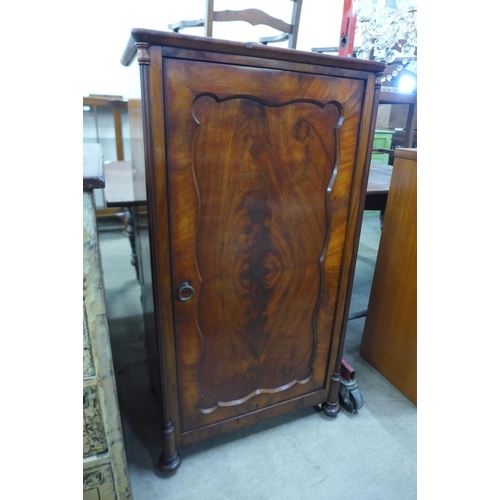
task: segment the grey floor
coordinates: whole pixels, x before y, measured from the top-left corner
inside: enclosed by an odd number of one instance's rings
[[[417,498],[417,407],[358,355],[365,318],[348,321],[344,358],[356,369],[358,382],[365,404],[356,415],[342,410],[336,419],[327,418],[313,407],[184,449],[180,468],[172,477],[166,477],[155,468],[160,451],[159,416],[150,387],[145,354],[139,287],[130,259],[129,241],[121,229],[111,230],[102,226],[99,236],[100,240],[107,311],[133,496],[135,500],[224,500],[303,500],[408,500]],[[363,223],[350,312],[366,310],[380,236],[378,213],[366,212]]]

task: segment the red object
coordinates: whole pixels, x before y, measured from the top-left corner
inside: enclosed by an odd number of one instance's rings
[[[342,377],[345,381],[350,382],[355,379],[355,371],[343,358],[340,372]]]
[[[356,22],[357,15],[356,4],[356,0],[344,0],[344,5],[340,36],[338,55],[350,57],[353,53]]]

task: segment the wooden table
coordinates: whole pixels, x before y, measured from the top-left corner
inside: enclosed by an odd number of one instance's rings
[[[104,169],[106,181],[106,185],[104,189],[105,200],[108,207],[122,207],[124,210],[126,225],[126,230],[131,246],[131,263],[135,268],[138,275],[138,264],[136,252],[134,220],[131,207],[146,206],[146,200],[139,199],[134,196],[132,166],[130,161],[114,161],[104,163]]]
[[[133,188],[133,179],[132,166],[130,161],[113,161],[104,163],[105,179],[106,177],[105,196],[107,207],[123,207],[140,206],[146,204],[146,200],[135,199]]]
[[[385,210],[388,196],[389,188],[393,167],[390,165],[371,163],[365,202],[365,210]]]

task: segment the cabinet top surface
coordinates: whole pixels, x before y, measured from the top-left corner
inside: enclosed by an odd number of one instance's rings
[[[417,149],[415,148],[396,148],[394,151],[394,156],[398,158],[410,159],[411,160],[417,160]]]
[[[195,36],[138,28],[133,28],[129,41],[120,62],[125,66],[131,63],[137,50],[135,44],[140,42],[158,46],[229,54],[311,64],[378,73],[383,71],[387,67],[384,63],[347,57],[342,57],[293,49],[267,46],[259,43],[250,42],[246,43]]]

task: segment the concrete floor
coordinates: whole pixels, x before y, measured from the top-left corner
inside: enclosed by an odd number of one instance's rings
[[[330,419],[313,407],[186,448],[182,452],[182,465],[172,477],[166,477],[155,468],[160,451],[160,418],[150,387],[145,351],[140,299],[140,288],[130,261],[130,249],[128,240],[121,230],[102,230],[99,234],[102,258],[107,311],[133,496],[135,500],[226,500],[310,500],[408,500],[417,498],[416,466],[417,462],[417,407],[358,355],[365,318],[348,321],[344,358],[357,371],[357,379],[365,404],[357,414],[351,414],[342,409],[336,419]],[[365,310],[367,306],[380,234],[378,213],[366,212],[364,216],[350,312]]]

